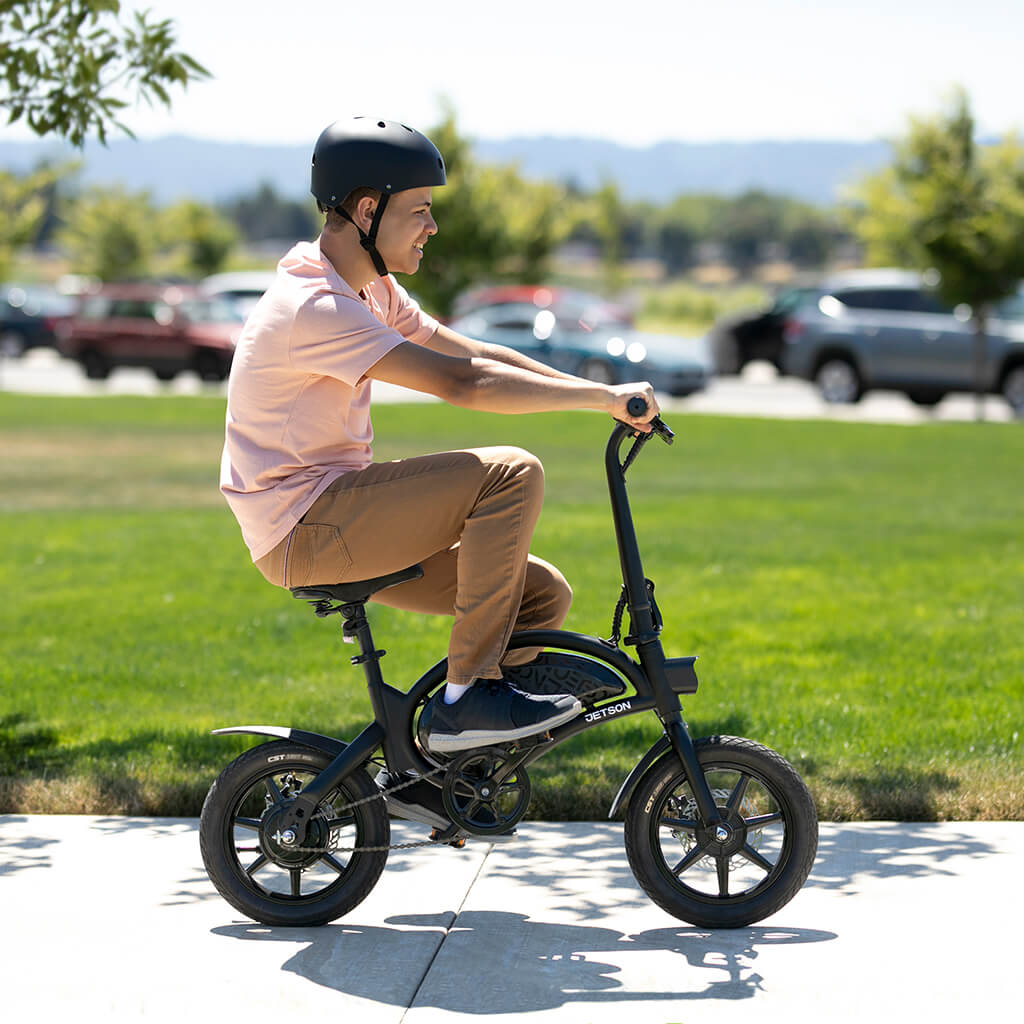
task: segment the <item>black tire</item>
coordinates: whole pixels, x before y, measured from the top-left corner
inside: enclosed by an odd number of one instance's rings
[[[169,382],[174,380],[179,372],[175,369],[163,368],[153,368],[154,375],[158,381],[165,382]]]
[[[200,847],[205,867],[213,884],[226,901],[246,916],[267,925],[300,926],[321,925],[340,917],[358,905],[374,887],[387,861],[390,827],[383,800],[373,800],[345,810],[347,805],[379,792],[362,768],[354,772],[318,806],[305,844],[316,852],[290,850],[275,839],[276,823],[290,796],[322,772],[331,761],[327,754],[284,740],[267,743],[247,751],[226,767],[208,792],[200,818]],[[369,852],[343,852],[337,847],[385,847]]]
[[[1024,365],[1017,365],[1008,369],[1001,380],[1000,389],[1003,396],[1010,406],[1013,413],[1017,418],[1024,418]]]
[[[107,379],[110,375],[112,367],[107,359],[101,353],[90,349],[78,356],[84,372],[88,379],[99,380]]]
[[[648,896],[671,915],[701,928],[740,928],[766,918],[788,903],[805,882],[816,855],[818,832],[816,811],[808,790],[792,766],[775,752],[744,738],[717,736],[699,740],[695,745],[699,762],[720,807],[727,810],[727,837],[719,838],[700,829],[687,777],[674,753],[657,760],[641,779],[631,797],[625,821],[625,844],[631,870]]]
[[[202,381],[209,382],[217,382],[222,381],[229,375],[230,363],[218,353],[208,349],[202,349],[197,353],[195,361],[196,372]]]
[[[919,406],[924,407],[933,407],[938,405],[946,396],[946,392],[934,389],[919,388],[907,390],[906,394],[910,401]]]
[[[821,361],[815,372],[815,382],[824,400],[832,404],[850,404],[858,402],[864,393],[863,381],[857,368],[849,359],[839,356],[831,356]]]

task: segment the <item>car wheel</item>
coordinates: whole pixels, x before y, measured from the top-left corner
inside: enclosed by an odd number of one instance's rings
[[[21,356],[27,348],[26,339],[21,333],[15,330],[6,330],[0,336],[0,356],[12,358],[16,358]]]
[[[605,360],[597,358],[590,358],[583,361],[577,369],[576,375],[584,379],[607,385],[613,385],[618,383],[618,374],[615,367]]]
[[[155,377],[162,382],[169,382],[175,379],[178,370],[165,368],[154,368],[153,371]]]
[[[224,360],[215,352],[208,350],[202,350],[197,354],[195,364],[196,372],[202,381],[213,382],[223,381],[228,376],[228,367]]]
[[[834,404],[847,404],[857,402],[863,394],[863,385],[856,367],[847,359],[840,357],[831,357],[822,362],[815,375],[815,381],[824,400]]]
[[[945,397],[946,393],[940,390],[924,389],[911,389],[906,392],[907,396],[914,404],[925,407],[934,407]]]
[[[1008,370],[1002,379],[1001,388],[1001,393],[1010,406],[1016,416],[1024,418],[1024,365],[1018,365]]]
[[[719,375],[737,375],[743,367],[740,355],[739,345],[735,335],[730,332],[713,333],[711,340],[711,348],[715,373]]]
[[[108,378],[111,372],[111,366],[107,359],[96,350],[87,350],[80,355],[80,361],[87,378],[99,380]]]

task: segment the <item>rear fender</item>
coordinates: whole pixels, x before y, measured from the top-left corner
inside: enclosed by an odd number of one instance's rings
[[[281,739],[287,739],[328,754],[332,759],[336,757],[347,747],[347,743],[324,735],[287,727],[251,725],[222,728],[211,731],[215,735],[244,734],[266,736]]]
[[[608,815],[609,819],[614,818],[617,812],[628,804],[632,792],[642,777],[654,762],[672,749],[671,743],[668,737],[663,735],[646,753],[634,767],[622,784],[614,800]]]

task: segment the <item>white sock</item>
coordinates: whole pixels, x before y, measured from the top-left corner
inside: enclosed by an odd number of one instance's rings
[[[444,696],[444,704],[452,704],[459,700],[472,684],[455,684],[447,681]]]

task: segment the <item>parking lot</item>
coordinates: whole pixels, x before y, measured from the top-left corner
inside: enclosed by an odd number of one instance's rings
[[[933,409],[920,409],[899,392],[871,392],[855,405],[831,405],[823,401],[809,382],[779,377],[767,363],[750,364],[740,377],[716,378],[704,392],[682,398],[661,397],[664,411],[788,418],[820,418],[848,421],[903,423],[974,420],[976,414],[975,399],[970,395],[950,395]],[[0,391],[50,395],[169,394],[223,394],[227,385],[202,383],[193,372],[182,373],[172,382],[160,383],[149,370],[123,368],[115,370],[107,381],[89,381],[77,364],[61,358],[51,349],[35,349],[19,359],[0,359]],[[425,396],[396,387],[378,384],[375,388],[375,401],[433,400]],[[1006,402],[998,396],[985,396],[985,420],[1009,422],[1014,418]]]

